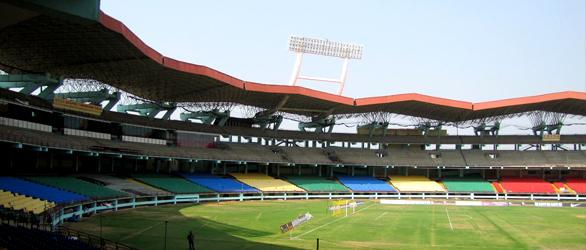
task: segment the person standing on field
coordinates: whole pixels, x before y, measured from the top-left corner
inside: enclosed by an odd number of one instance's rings
[[[187,238],[189,245],[189,250],[193,250],[195,249],[194,240],[194,236],[192,232],[193,231],[190,231],[187,237]]]

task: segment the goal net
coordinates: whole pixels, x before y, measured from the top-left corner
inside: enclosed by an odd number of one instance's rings
[[[357,202],[353,200],[333,200],[328,207],[328,212],[333,216],[347,216],[350,214],[354,214],[357,206]]]

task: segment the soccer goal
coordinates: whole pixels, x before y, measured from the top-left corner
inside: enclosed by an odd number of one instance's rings
[[[332,216],[342,216],[340,215],[348,216],[349,214],[353,214],[356,212],[357,202],[353,200],[333,200],[328,207],[328,211],[330,212]]]

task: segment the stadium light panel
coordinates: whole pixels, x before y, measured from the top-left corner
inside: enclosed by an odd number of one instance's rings
[[[337,57],[341,58],[356,59],[361,59],[362,57],[363,46],[358,44],[346,43],[330,41],[326,39],[311,38],[294,36],[290,36],[289,43],[289,51],[295,52],[319,55]]]

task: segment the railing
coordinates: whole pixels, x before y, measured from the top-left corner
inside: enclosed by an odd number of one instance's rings
[[[83,242],[97,249],[106,250],[134,250],[137,248],[133,248],[124,244],[109,240],[105,239],[101,237],[83,232],[76,230],[64,226],[60,226],[58,230],[60,234],[68,238],[78,240]]]
[[[62,224],[65,220],[76,220],[84,216],[89,216],[102,211],[115,211],[126,208],[134,208],[142,206],[153,206],[182,203],[218,202],[229,201],[264,200],[288,200],[331,199],[415,199],[429,200],[431,199],[454,200],[486,200],[507,201],[511,200],[516,201],[534,201],[538,200],[549,201],[586,202],[586,195],[539,194],[502,194],[480,193],[371,193],[263,193],[250,195],[241,193],[236,195],[232,194],[224,194],[206,195],[192,194],[170,195],[117,198],[108,200],[92,201],[88,201],[81,203],[62,206],[49,212],[52,219],[52,225],[55,227]]]

